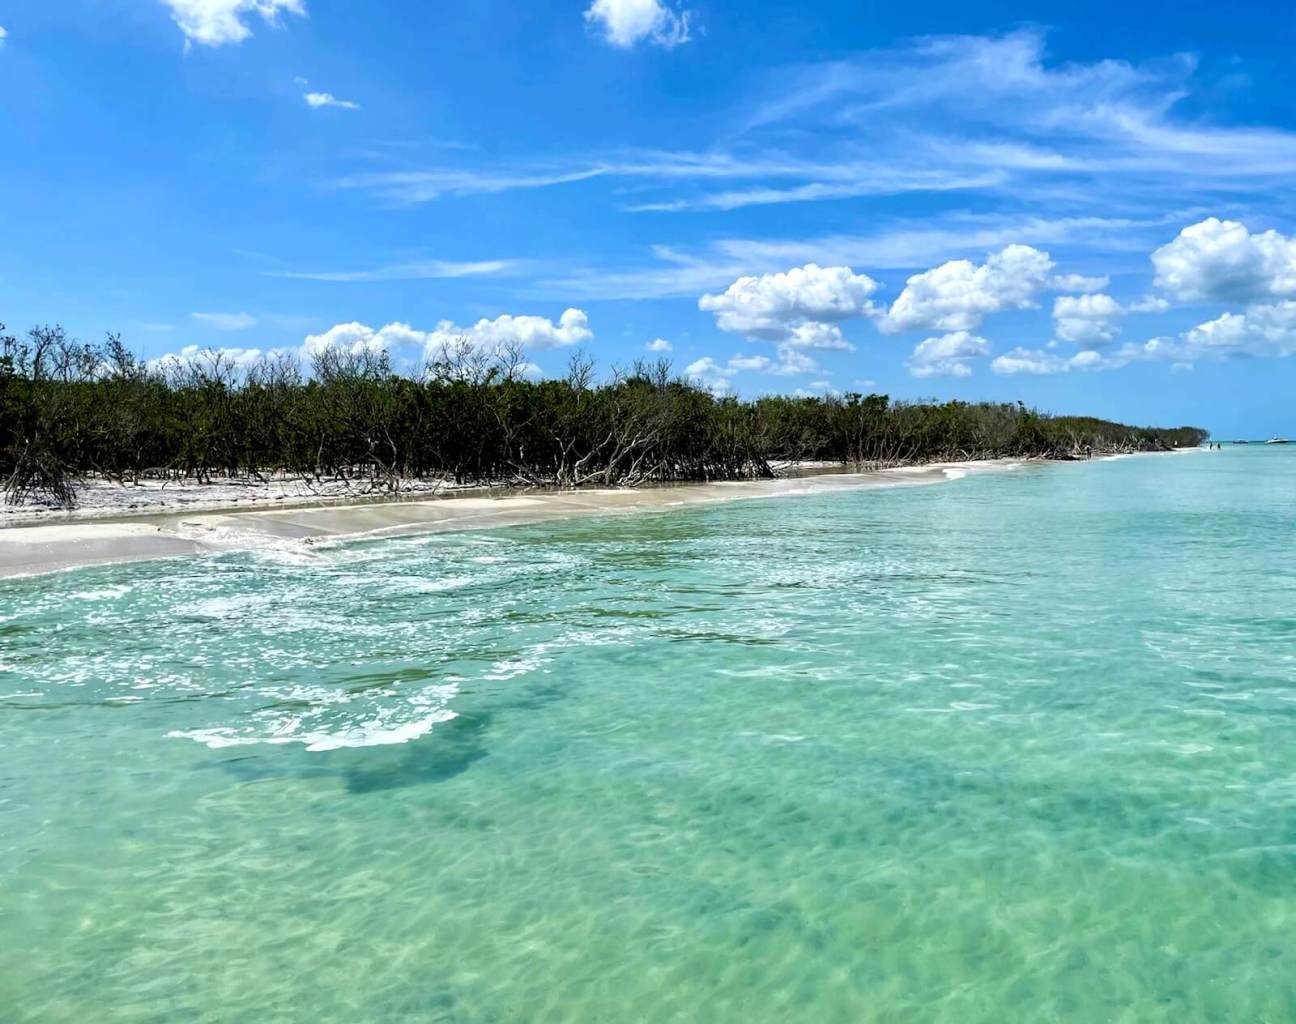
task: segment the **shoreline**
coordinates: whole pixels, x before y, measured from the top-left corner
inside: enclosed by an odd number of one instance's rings
[[[639,488],[483,494],[482,490],[426,496],[376,496],[367,500],[326,499],[312,503],[251,507],[228,504],[211,508],[117,513],[62,513],[57,520],[0,527],[0,579],[40,575],[88,566],[264,548],[292,544],[310,545],[324,541],[374,539],[405,534],[489,529],[606,514],[654,511],[746,499],[937,484],[966,476],[1014,472],[1032,460],[1002,459],[896,467],[851,473],[819,468],[803,475],[764,480],[677,484]]]

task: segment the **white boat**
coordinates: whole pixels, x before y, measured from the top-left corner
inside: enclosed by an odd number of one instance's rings
[[[1284,438],[1275,437],[1263,442],[1267,445],[1271,445],[1286,444],[1290,443],[1288,439]]]

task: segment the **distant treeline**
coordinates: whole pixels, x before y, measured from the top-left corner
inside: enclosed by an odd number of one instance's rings
[[[885,394],[740,399],[718,396],[673,372],[667,362],[639,363],[599,383],[590,360],[577,354],[562,379],[527,380],[519,351],[483,353],[465,344],[442,352],[417,377],[398,374],[384,353],[324,351],[305,368],[295,356],[278,355],[244,367],[215,351],[158,366],[140,362],[111,334],[101,346],[74,342],[60,327],[32,329],[25,341],[12,338],[0,327],[0,474],[8,502],[40,498],[72,506],[79,482],[91,475],[127,482],[147,478],[263,477],[276,472],[320,480],[346,479],[362,490],[397,489],[410,478],[446,477],[460,483],[505,483],[567,487],[762,477],[783,461],[822,460],[866,466],[1007,456],[1075,459],[1096,452],[1161,450],[1201,444],[1205,430],[1137,428],[1097,419],[1043,415],[1020,404],[891,402]]]

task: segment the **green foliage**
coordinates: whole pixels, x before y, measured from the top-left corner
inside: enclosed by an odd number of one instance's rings
[[[769,476],[779,461],[818,460],[863,465],[1000,457],[1082,458],[1097,452],[1159,450],[1200,444],[1207,432],[1189,427],[1172,430],[1136,428],[1093,418],[1045,416],[1018,403],[893,403],[883,394],[817,398],[765,397],[749,402],[713,395],[675,374],[666,362],[642,363],[599,384],[591,361],[577,354],[563,379],[528,380],[518,351],[485,354],[465,344],[446,350],[416,378],[395,373],[386,354],[322,352],[306,374],[293,357],[274,357],[242,369],[218,352],[152,369],[137,361],[112,334],[99,346],[81,345],[57,327],[33,329],[25,343],[7,335],[0,324],[0,480],[11,503],[38,497],[71,506],[79,479],[91,473],[125,483],[147,478],[261,477],[274,471],[316,479],[344,479],[363,490],[396,490],[405,478],[448,477],[459,483],[506,483],[568,487]]]

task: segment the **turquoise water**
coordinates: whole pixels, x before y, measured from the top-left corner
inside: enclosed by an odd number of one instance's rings
[[[1250,449],[1025,469],[930,487],[774,499],[506,530],[98,568],[0,584],[0,1018],[7,1022],[772,1021],[1292,1021],[1296,1005],[1296,452]]]

